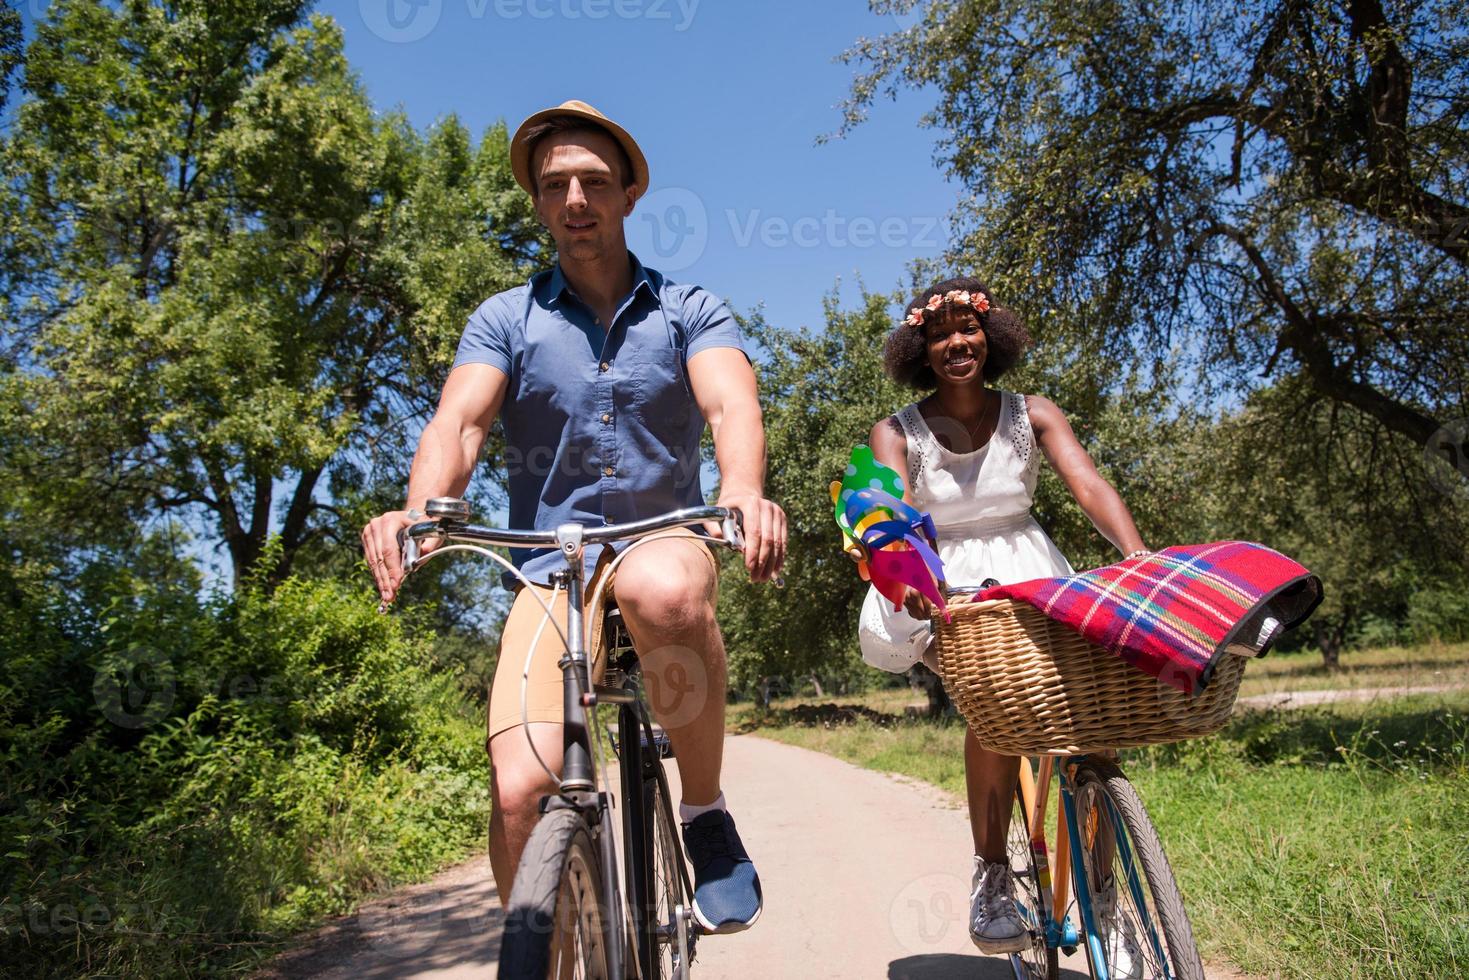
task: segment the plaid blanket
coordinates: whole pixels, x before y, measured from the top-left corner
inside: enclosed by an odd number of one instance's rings
[[[1322,600],[1321,579],[1289,558],[1265,546],[1247,542],[1229,541],[1207,544],[1171,547],[1156,553],[1067,577],[1033,580],[984,590],[975,599],[1011,598],[1028,602],[1051,618],[1070,627],[1134,666],[1187,693],[1202,692],[1220,658],[1226,655],[1260,656],[1286,631],[1302,623]]]

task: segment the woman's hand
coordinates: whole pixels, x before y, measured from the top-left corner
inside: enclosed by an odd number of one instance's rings
[[[933,616],[933,604],[926,596],[911,587],[907,587],[904,598],[903,607],[910,616],[921,621],[927,621]]]

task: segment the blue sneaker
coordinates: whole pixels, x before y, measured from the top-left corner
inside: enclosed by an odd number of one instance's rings
[[[695,879],[693,914],[700,927],[708,933],[731,933],[741,931],[753,925],[759,917],[763,904],[759,878],[736,830],[733,818],[725,811],[710,811],[683,825],[683,838]]]

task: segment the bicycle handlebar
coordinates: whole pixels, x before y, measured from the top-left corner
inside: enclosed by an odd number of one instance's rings
[[[427,505],[434,518],[414,524],[398,533],[405,574],[413,571],[422,559],[418,541],[429,537],[496,546],[528,548],[559,547],[562,539],[559,531],[535,531],[481,526],[467,523],[468,507],[453,498],[436,498]],[[561,527],[580,531],[579,538],[583,545],[638,539],[665,530],[717,521],[722,523],[722,537],[707,539],[737,550],[743,550],[742,515],[737,509],[712,506],[701,506],[676,510],[654,517],[626,523],[589,527],[572,522]]]

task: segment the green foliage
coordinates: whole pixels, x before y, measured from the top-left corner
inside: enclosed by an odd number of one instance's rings
[[[421,136],[400,115],[375,116],[343,53],[341,30],[328,17],[305,17],[306,4],[276,0],[106,5],[67,0],[55,4],[27,53],[22,102],[4,144],[6,341],[0,391],[13,467],[34,489],[28,504],[36,513],[62,517],[85,539],[128,537],[135,520],[185,514],[227,547],[236,579],[256,564],[271,533],[283,540],[274,580],[285,578],[302,552],[314,559],[354,534],[364,514],[400,500],[412,438],[433,404],[466,316],[485,296],[523,279],[545,241],[509,171],[506,129],[495,125],[477,148],[452,116]]]
[[[1065,410],[1101,469],[1132,507],[1150,546],[1223,537],[1260,540],[1298,558],[1326,581],[1326,601],[1312,620],[1312,638],[1329,661],[1359,640],[1457,634],[1462,621],[1451,599],[1469,569],[1469,488],[1462,425],[1469,373],[1465,262],[1469,262],[1469,144],[1460,121],[1469,109],[1468,41],[1458,0],[1386,5],[1377,2],[1093,4],[1081,8],[1052,0],[932,0],[908,30],[858,42],[845,57],[861,69],[846,107],[844,129],[858,124],[876,96],[910,88],[931,93],[938,157],[968,193],[948,265],[984,276],[1002,300],[1025,313],[1039,346],[1010,387],[1050,395]],[[1087,566],[1110,556],[1048,473],[1039,485],[1035,512],[1073,562]],[[914,4],[875,2],[880,10]]]
[[[11,77],[23,60],[23,24],[19,11],[14,9],[8,3],[0,8],[0,112],[4,111],[8,101]]]
[[[1324,400],[1420,451],[1426,446],[1465,472],[1462,437],[1435,441],[1434,434],[1463,416],[1469,381],[1469,237],[1469,141],[1461,119],[1469,108],[1469,41],[1460,0],[1431,0],[1404,4],[1309,2],[1136,4],[1112,0],[1080,6],[1058,0],[931,0],[915,27],[858,43],[846,56],[861,67],[847,106],[846,126],[857,124],[875,97],[909,88],[931,92],[939,158],[972,197],[958,213],[964,233],[949,262],[989,279],[999,295],[1027,314],[1052,358],[1088,376],[1077,388],[1116,393],[1131,367],[1188,368],[1188,400],[1230,410],[1265,377],[1290,385],[1297,399],[1275,402],[1274,424],[1285,430],[1312,401]],[[1366,474],[1379,493],[1396,494],[1418,476],[1387,470]],[[910,0],[881,0],[876,9],[912,7]]]
[[[481,836],[488,806],[481,726],[466,710],[452,676],[432,669],[428,639],[411,639],[400,618],[379,616],[366,589],[290,578],[267,596],[257,572],[239,595],[199,599],[184,566],[148,579],[125,569],[92,568],[88,605],[29,570],[5,574],[0,605],[0,850],[7,855],[0,887],[0,940],[7,965],[28,975],[173,975],[251,959],[322,914],[346,911],[362,893],[430,873]]]

